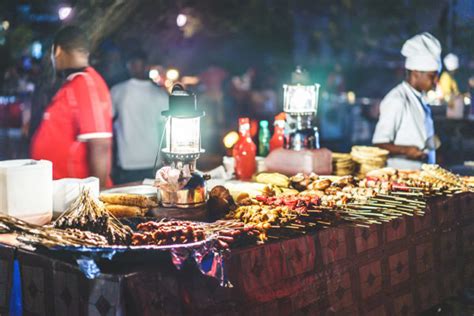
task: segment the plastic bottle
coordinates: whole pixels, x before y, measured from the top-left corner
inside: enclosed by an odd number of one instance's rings
[[[274,128],[274,132],[272,137],[269,143],[269,150],[270,152],[278,148],[282,148],[284,146],[285,134],[284,135],[285,129],[285,113],[281,113],[275,117]]]
[[[259,139],[258,137],[259,143],[258,153],[260,157],[265,157],[268,155],[269,151],[270,132],[268,126],[268,121],[264,120],[262,120],[261,122],[260,120]]]
[[[255,158],[257,149],[255,144],[252,140],[250,133],[250,122],[248,118],[239,118],[239,138],[238,142],[234,145],[233,152],[233,156],[235,160],[235,170],[236,178],[240,180],[250,180],[255,172],[256,170],[256,162]]]

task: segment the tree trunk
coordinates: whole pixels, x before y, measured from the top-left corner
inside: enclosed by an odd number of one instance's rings
[[[103,39],[111,34],[118,29],[128,20],[138,7],[146,1],[142,0],[91,0],[87,1],[81,1],[79,5],[75,8],[76,14],[73,23],[82,28],[88,33],[91,43],[91,53],[93,53]]]

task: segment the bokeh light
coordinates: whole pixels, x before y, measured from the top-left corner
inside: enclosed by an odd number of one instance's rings
[[[64,20],[68,18],[70,15],[72,11],[72,8],[69,6],[64,6],[60,8],[59,7],[58,14],[60,20]]]
[[[237,132],[233,131],[231,131],[224,136],[223,141],[224,145],[227,149],[231,149],[237,142],[239,139],[239,135]]]
[[[9,29],[10,25],[10,22],[8,20],[4,20],[2,23],[2,27],[5,31]]]
[[[159,71],[156,69],[151,69],[149,72],[149,78],[154,81],[155,81],[159,80],[159,75],[160,77]]]
[[[184,14],[178,14],[176,21],[178,27],[184,27],[184,26],[187,22],[187,16]]]
[[[347,102],[350,104],[355,104],[356,100],[356,96],[354,92],[353,91],[349,91],[348,93],[347,91]]]
[[[166,78],[171,81],[176,81],[179,77],[179,71],[176,69],[172,69],[174,68],[170,69],[169,69],[166,74]]]

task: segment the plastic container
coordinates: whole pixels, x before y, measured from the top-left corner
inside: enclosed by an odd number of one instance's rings
[[[23,159],[25,160],[14,160],[0,161],[0,213],[15,217],[26,221],[32,224],[42,225],[50,222],[52,218],[53,202],[53,188],[52,165],[51,161]]]
[[[69,207],[72,202],[80,195],[82,189],[88,189],[93,197],[98,198],[99,194],[100,185],[99,184],[99,179],[95,177],[84,178],[86,179],[69,178],[65,178],[53,181],[53,216],[56,218]]]
[[[248,118],[239,118],[239,141],[234,145],[233,152],[233,156],[235,160],[235,174],[237,179],[242,180],[250,180],[252,177],[256,170],[256,153],[257,149],[255,144],[252,140],[250,133],[250,122]]]
[[[300,151],[297,151],[280,148],[273,151],[265,158],[265,166],[268,172],[278,172],[290,176],[300,172],[307,174],[314,172],[320,175],[332,175],[332,152],[325,148],[310,150],[304,149]]]

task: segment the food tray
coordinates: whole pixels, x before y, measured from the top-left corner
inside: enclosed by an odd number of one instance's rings
[[[43,246],[41,247],[51,251],[75,253],[79,254],[98,253],[104,253],[113,252],[117,253],[130,252],[146,252],[165,251],[175,249],[192,249],[201,247],[207,243],[211,243],[216,239],[216,235],[209,235],[206,239],[191,243],[167,245],[158,246],[158,245],[123,246],[115,245],[95,247],[79,246],[57,246],[47,247]],[[133,231],[137,231],[137,225],[141,223],[152,221],[160,222],[160,220],[155,217],[133,217],[131,218],[125,218],[121,219],[122,223],[132,228]],[[195,222],[198,223],[207,224],[203,222]]]
[[[101,191],[101,193],[111,194],[114,193],[137,194],[142,195],[149,197],[154,197],[156,198],[158,193],[157,188],[149,185],[135,185],[133,186],[128,186],[118,187]]]
[[[179,270],[184,266],[186,262],[194,263],[203,274],[216,278],[221,285],[225,285],[222,253],[216,248],[217,240],[216,235],[210,235],[206,239],[196,242],[184,244],[165,245],[117,246],[88,247],[80,246],[56,246],[48,247],[40,245],[36,246],[36,251],[47,254],[72,263],[76,262],[78,267],[84,274],[87,278],[92,279],[109,269],[113,270],[130,267],[134,264],[145,264],[155,266],[173,266]],[[124,220],[124,224],[129,225],[135,231],[138,223],[158,219],[154,218],[139,217]],[[218,269],[212,269],[213,266]]]
[[[113,245],[109,246],[97,247],[75,246],[54,246],[50,247],[40,246],[43,248],[47,249],[51,251],[61,251],[74,253],[81,254],[95,253],[118,252],[145,252],[164,251],[176,249],[190,249],[197,248],[201,247],[207,243],[211,243],[215,240],[215,236],[210,236],[203,240],[197,242],[191,243],[182,244],[166,245],[161,246],[155,245],[127,246],[115,246]]]

